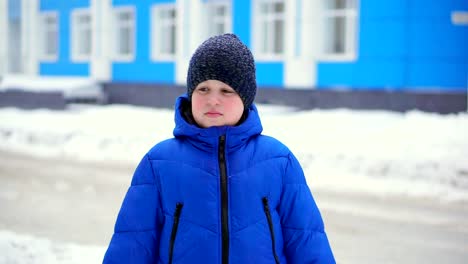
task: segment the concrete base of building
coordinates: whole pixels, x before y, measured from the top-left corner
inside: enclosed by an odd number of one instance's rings
[[[66,100],[61,92],[35,92],[19,90],[8,90],[4,91],[0,91],[0,107],[14,107],[24,109],[36,109],[41,108],[59,110],[65,109],[67,104]]]
[[[177,97],[186,92],[186,87],[181,86],[158,84],[134,83],[120,83],[110,82],[102,84],[103,90],[107,97],[107,102],[110,104],[127,104],[152,107],[169,108],[174,108],[175,101]]]
[[[258,89],[255,102],[262,104],[273,104],[297,107],[299,109],[330,109],[343,108],[361,110],[386,110],[402,112],[414,110],[447,114],[467,111],[467,96],[466,92],[441,92],[366,90],[332,90],[310,89],[281,89],[262,87]],[[108,99],[108,103],[117,104],[128,104],[154,107],[173,108],[175,100],[178,96],[186,92],[185,86],[147,84],[125,83],[104,83],[103,87]]]
[[[427,112],[435,112],[444,114],[462,112],[467,110],[467,94],[462,92],[441,92],[419,91],[396,91],[374,90],[319,90],[321,89],[309,90],[259,89],[257,99],[257,103],[281,104],[295,106],[302,109],[327,109],[342,108],[362,110],[386,110],[402,112],[413,110],[419,110]]]

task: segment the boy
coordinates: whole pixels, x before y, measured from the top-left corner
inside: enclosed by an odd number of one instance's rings
[[[254,59],[249,49],[232,33],[209,38],[197,49],[191,59],[187,79],[187,93],[176,100],[174,138],[159,143],[148,152],[137,167],[130,187],[121,208],[115,227],[115,231],[104,259],[104,263],[256,263],[335,263],[324,228],[323,221],[305,180],[301,166],[288,148],[275,139],[261,134],[262,128],[256,107],[253,103],[257,89],[256,84]]]

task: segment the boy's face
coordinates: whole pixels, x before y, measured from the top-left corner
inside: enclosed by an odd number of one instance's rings
[[[242,116],[244,109],[243,102],[235,90],[225,83],[215,80],[207,80],[197,85],[193,92],[191,100],[192,102],[192,113],[195,120],[200,127],[207,128],[213,126],[236,125]]]

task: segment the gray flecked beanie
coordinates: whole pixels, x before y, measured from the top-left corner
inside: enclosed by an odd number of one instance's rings
[[[197,85],[202,82],[208,80],[219,80],[231,86],[239,95],[243,102],[245,109],[248,109],[253,102],[255,98],[257,87],[256,83],[255,66],[253,55],[246,45],[242,43],[236,35],[232,34],[224,34],[209,38],[199,46],[193,55],[190,61],[187,78],[187,93],[190,100],[193,92]]]

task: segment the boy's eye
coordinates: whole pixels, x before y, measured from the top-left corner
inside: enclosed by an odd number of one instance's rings
[[[231,94],[236,92],[235,91],[226,89],[223,89],[222,92],[227,94]]]
[[[208,90],[208,88],[204,87],[200,87],[196,89],[197,91],[202,92],[207,92]]]

